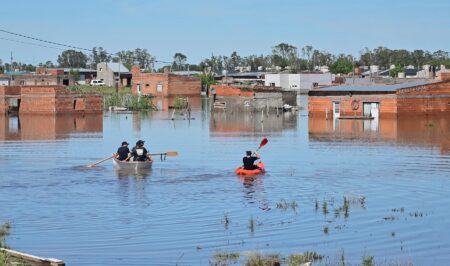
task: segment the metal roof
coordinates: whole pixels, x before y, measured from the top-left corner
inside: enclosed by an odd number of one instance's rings
[[[128,68],[126,67],[121,63],[120,64],[118,63],[107,63],[107,67],[113,71],[114,72],[119,72],[119,64],[120,66],[120,72],[122,73],[129,72]]]
[[[320,89],[314,90],[316,91],[333,92],[348,91],[371,92],[377,92],[381,91],[390,92],[394,92],[400,89],[419,86],[428,84],[431,82],[425,81],[416,81],[412,82],[403,83],[395,84],[384,85],[368,86],[357,86],[345,85],[332,87],[328,87]]]
[[[94,69],[78,68],[63,68],[64,72],[70,72],[71,70],[81,72],[95,72],[98,70]]]

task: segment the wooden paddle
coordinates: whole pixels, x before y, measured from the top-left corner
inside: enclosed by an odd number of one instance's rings
[[[152,156],[157,155],[172,156],[176,156],[179,154],[176,152],[172,152],[174,151],[170,152],[163,153],[149,154]]]
[[[176,152],[172,152],[174,151],[170,152],[163,153],[149,154],[152,156],[156,155],[160,155],[161,159],[162,160],[160,161],[165,160],[166,156],[176,156],[179,154]]]
[[[103,162],[113,158],[114,156],[115,158],[115,154],[111,156],[104,159],[98,161],[93,164],[87,165],[86,167],[90,168],[94,167],[99,164]]]

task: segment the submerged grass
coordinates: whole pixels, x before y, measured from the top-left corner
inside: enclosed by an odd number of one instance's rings
[[[258,253],[250,253],[244,265],[247,266],[277,266],[281,265],[281,259],[279,254],[273,254],[265,255]]]
[[[11,227],[11,224],[8,222],[7,222],[0,226],[0,248],[7,248],[5,241],[6,237],[9,236]]]
[[[280,199],[276,204],[276,208],[279,209],[286,210],[290,208],[294,211],[296,211],[298,204],[295,200],[291,202],[290,203],[283,199]]]
[[[299,254],[293,254],[288,257],[288,265],[291,266],[298,266],[306,263],[320,261],[325,257],[313,251],[306,251],[306,252]]]
[[[238,261],[240,257],[240,253],[234,252],[218,252],[220,253],[216,253],[210,261],[210,265],[215,266],[226,266],[232,264],[236,264]]]

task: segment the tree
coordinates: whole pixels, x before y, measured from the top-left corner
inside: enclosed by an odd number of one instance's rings
[[[46,61],[46,62],[43,66],[47,68],[54,68],[55,66],[52,61]]]
[[[107,53],[107,51],[102,47],[94,47],[92,50],[91,57],[90,55],[91,68],[96,68],[98,63],[105,62],[110,62],[111,60],[111,55]]]
[[[277,66],[284,68],[290,65],[298,58],[297,53],[297,47],[291,45],[286,43],[280,43],[272,48],[272,63]]]
[[[312,65],[311,58],[313,54],[313,47],[309,45],[302,47],[302,53],[303,57],[306,57],[308,66],[309,69],[313,68],[310,66]]]
[[[398,75],[400,72],[404,72],[404,67],[398,66],[397,66],[394,68],[389,70],[389,75],[394,78],[398,77]]]
[[[184,54],[180,53],[175,53],[175,55],[173,57],[174,61],[174,65],[178,67],[178,70],[181,70],[183,65],[186,63],[187,58]]]
[[[116,54],[117,56],[112,59],[113,62],[120,62],[129,68],[131,68],[132,65],[137,64],[139,65],[141,69],[145,70],[149,70],[153,71],[153,69],[155,58],[145,49],[136,48],[134,51],[130,50],[127,50],[121,51]]]
[[[353,59],[351,55],[348,55],[340,54],[338,58],[330,67],[331,72],[337,74],[347,74],[353,71]]]
[[[65,51],[64,51],[59,55],[57,60],[59,67],[72,68],[85,68],[87,65],[88,58],[83,52],[72,50],[67,50]]]

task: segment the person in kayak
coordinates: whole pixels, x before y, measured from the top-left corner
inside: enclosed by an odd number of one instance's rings
[[[136,143],[136,146],[132,148],[131,155],[133,157],[133,161],[149,161],[151,160],[151,156],[149,154],[147,150],[144,146],[144,142],[146,142],[142,140],[138,140]]]
[[[246,151],[246,155],[247,156],[243,157],[243,166],[245,170],[254,170],[259,168],[258,166],[254,164],[255,161],[259,159],[260,159],[260,157],[258,153],[255,153],[253,157],[251,151]]]
[[[124,140],[121,144],[121,148],[120,146],[117,151],[116,156],[115,158],[119,160],[120,161],[127,161],[131,158],[130,151],[128,147],[129,143],[125,141]]]

